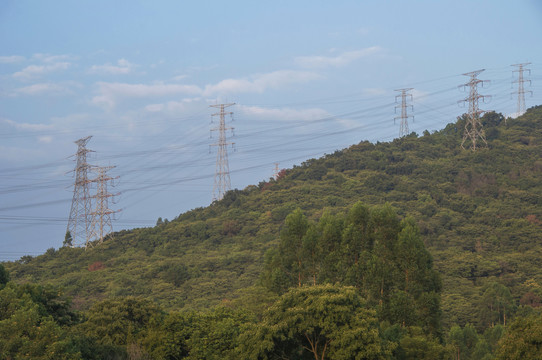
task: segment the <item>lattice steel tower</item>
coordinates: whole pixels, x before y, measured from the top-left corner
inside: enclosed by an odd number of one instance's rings
[[[68,223],[67,230],[71,235],[72,239],[72,246],[86,245],[92,236],[91,217],[92,206],[91,205],[91,198],[89,195],[89,188],[90,182],[88,178],[88,173],[91,166],[87,162],[87,153],[92,152],[85,147],[92,136],[88,136],[74,142],[78,145],[77,153],[73,156],[76,156],[75,177],[74,191]]]
[[[481,139],[487,148],[484,130],[480,120],[480,115],[486,111],[480,110],[478,106],[480,99],[484,100],[490,97],[478,94],[478,86],[480,83],[483,88],[484,83],[488,83],[490,81],[477,79],[478,75],[486,69],[479,70],[463,74],[470,77],[469,82],[460,86],[464,88],[469,87],[469,97],[459,101],[459,103],[469,102],[469,109],[465,126],[463,138],[461,146],[465,150],[465,144],[470,142],[470,149],[475,151],[477,147],[477,143],[478,139]]]
[[[396,119],[401,119],[399,137],[405,136],[409,134],[408,119],[410,116],[413,120],[414,117],[407,114],[407,110],[409,106],[413,110],[413,105],[408,104],[408,97],[410,97],[410,101],[412,101],[412,94],[407,93],[414,88],[405,88],[403,89],[399,89],[394,91],[399,91],[402,93],[394,98],[397,104],[397,98],[401,97],[401,105],[397,105],[395,108],[395,112],[399,107],[401,110],[401,117],[394,117],[394,124]]]
[[[275,180],[278,180],[279,172],[280,171],[279,168],[279,163],[275,163],[274,165],[275,165],[273,176],[274,181]]]
[[[96,178],[91,181],[97,184],[97,194],[91,197],[95,199],[95,210],[91,212],[92,218],[92,222],[91,226],[92,232],[92,237],[94,237],[98,240],[98,244],[102,243],[105,236],[113,232],[111,217],[111,215],[119,211],[109,210],[109,199],[119,194],[113,194],[109,193],[107,184],[118,178],[118,177],[113,178],[107,175],[107,171],[108,171],[116,167],[114,166],[109,166],[105,167],[96,167],[95,170],[98,174]]]
[[[234,112],[225,112],[225,108],[235,105],[235,103],[210,105],[210,107],[221,109],[218,113],[211,114],[214,116],[220,115],[219,126],[211,129],[211,131],[219,131],[219,138],[217,143],[211,144],[211,146],[218,146],[217,152],[215,176],[213,192],[213,200],[221,200],[226,192],[231,189],[227,148],[228,144],[234,146],[235,142],[227,142],[226,131],[229,130],[233,131],[234,127],[226,126],[225,118],[228,113],[231,117]]]
[[[528,81],[531,86],[531,80],[525,80],[523,74],[524,71],[528,71],[530,76],[530,69],[526,69],[523,67],[532,63],[523,63],[519,64],[510,65],[513,66],[518,67],[518,69],[513,71],[513,73],[518,72],[518,80],[513,81],[513,83],[518,83],[518,90],[511,94],[518,94],[517,105],[517,116],[521,115],[526,111],[525,100],[525,96],[524,83]],[[533,91],[527,91],[532,97]]]

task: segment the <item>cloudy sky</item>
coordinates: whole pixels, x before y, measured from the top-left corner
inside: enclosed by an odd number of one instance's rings
[[[89,162],[98,166],[116,166],[109,174],[117,178],[111,192],[119,194],[109,208],[119,211],[113,224],[115,230],[153,225],[158,217],[171,219],[188,210],[209,204],[213,198],[217,134],[210,131],[218,122],[210,116],[217,110],[208,105],[236,102],[227,124],[234,128],[227,139],[236,144],[228,150],[232,187],[241,189],[272,177],[276,164],[283,169],[365,140],[388,142],[399,135],[399,122],[394,122],[396,89],[412,88],[413,119],[409,119],[410,131],[439,130],[466,110],[457,103],[468,95],[459,86],[469,80],[461,74],[485,68],[478,78],[488,81],[479,93],[492,96],[480,107],[508,114],[516,112],[517,96],[511,95],[517,89],[512,64],[531,62],[525,83],[527,107],[542,103],[542,3],[536,0],[377,1],[120,1],[3,0],[0,4],[0,260],[16,259],[25,254],[35,255],[63,243],[73,194],[75,140],[91,135]]]

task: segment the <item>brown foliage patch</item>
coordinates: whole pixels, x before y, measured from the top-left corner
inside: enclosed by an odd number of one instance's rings
[[[96,261],[88,266],[88,271],[95,271],[100,270],[105,268],[105,265],[100,261]]]

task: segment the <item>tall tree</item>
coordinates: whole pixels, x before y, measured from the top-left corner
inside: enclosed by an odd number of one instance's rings
[[[66,231],[65,237],[63,242],[63,246],[69,247],[73,246],[73,240],[70,230]]]
[[[0,264],[0,287],[1,287],[8,283],[10,279],[9,273],[1,263]]]
[[[258,324],[254,330],[245,334],[240,348],[243,358],[254,359],[280,359],[287,358],[324,360],[325,359],[384,359],[392,352],[379,340],[378,325],[375,312],[367,308],[364,301],[353,287],[344,287],[328,284],[307,287],[293,288],[279,299],[264,315],[262,322]]]
[[[308,229],[309,225],[307,218],[303,214],[301,209],[296,209],[286,217],[284,227],[280,235],[280,240],[279,249],[283,271],[288,274],[292,281],[298,285],[296,286],[301,286],[304,280],[304,266],[305,268],[303,245],[303,239]]]
[[[514,299],[513,298],[508,287],[500,283],[494,281],[485,285],[482,289],[483,292],[481,300],[481,308],[480,315],[486,326],[490,326],[492,327],[497,324],[501,324],[506,327],[507,318],[516,308]]]

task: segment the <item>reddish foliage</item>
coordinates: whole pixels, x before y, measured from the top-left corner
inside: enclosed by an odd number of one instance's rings
[[[277,174],[276,179],[277,181],[284,177],[286,175],[287,171],[286,169],[281,169]]]
[[[520,304],[523,305],[528,305],[532,307],[538,307],[542,306],[540,297],[539,297],[535,294],[531,292],[526,292],[520,300]]]
[[[100,270],[105,268],[105,266],[102,262],[98,261],[96,261],[88,266],[88,271],[95,271]]]
[[[527,215],[526,218],[526,220],[535,225],[542,225],[542,221],[538,220],[536,216],[537,215]]]
[[[272,184],[268,182],[264,183],[261,187],[261,191],[263,192],[269,189],[270,187],[271,189]]]
[[[223,235],[225,235],[232,236],[238,234],[241,229],[241,227],[238,221],[234,220],[228,220],[223,223],[222,231]]]

